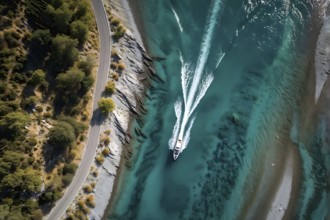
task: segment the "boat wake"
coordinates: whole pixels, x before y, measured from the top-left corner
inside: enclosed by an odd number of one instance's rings
[[[180,22],[180,19],[173,7],[171,8],[176,20],[178,25],[181,32],[183,32],[183,28]]]
[[[207,62],[209,54],[215,26],[216,26],[218,17],[221,10],[221,0],[213,0],[210,9],[201,45],[199,56],[195,67],[191,64],[185,61],[180,51],[181,71],[181,75],[182,97],[178,98],[174,105],[175,113],[177,119],[173,131],[171,139],[169,141],[169,148],[173,150],[178,140],[182,140],[181,152],[187,147],[190,140],[190,133],[196,118],[195,110],[211,84],[214,78],[212,72],[204,71],[206,62]],[[220,51],[218,60],[215,69],[219,66],[225,54]],[[172,8],[174,14],[179,24],[178,16]]]

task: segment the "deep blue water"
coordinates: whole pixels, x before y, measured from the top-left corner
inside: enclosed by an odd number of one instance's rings
[[[299,0],[179,0],[139,0],[138,3],[144,26],[147,45],[152,56],[164,58],[153,63],[157,72],[163,82],[153,81],[145,103],[148,112],[142,119],[144,123],[142,127],[135,123],[135,127],[141,129],[147,138],[135,136],[133,147],[134,152],[130,167],[120,179],[118,195],[112,205],[109,219],[140,219],[144,220],[179,219],[238,219],[242,218],[265,219],[264,206],[270,199],[267,194],[272,189],[260,189],[261,182],[270,185],[277,180],[275,173],[270,179],[263,180],[267,158],[273,158],[280,163],[290,149],[297,152],[297,179],[290,217],[297,219],[324,219],[329,216],[329,146],[326,140],[327,127],[325,123],[327,116],[320,112],[314,113],[318,109],[313,100],[313,71],[315,46],[324,18],[325,1]],[[185,148],[177,161],[173,162],[171,148],[178,138],[183,139]],[[272,155],[268,152],[276,152],[276,158]],[[279,135],[283,142],[276,141]],[[178,130],[174,129],[177,122]]]

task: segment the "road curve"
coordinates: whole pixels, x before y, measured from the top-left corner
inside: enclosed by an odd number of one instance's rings
[[[92,5],[97,24],[99,35],[100,44],[99,63],[96,85],[94,93],[93,106],[93,114],[89,130],[88,136],[88,140],[87,144],[85,148],[85,152],[79,166],[73,179],[71,183],[65,192],[62,198],[57,202],[55,206],[51,211],[47,218],[49,220],[57,220],[61,218],[67,209],[78,193],[82,186],[89,173],[90,168],[94,159],[98,143],[100,131],[100,123],[102,119],[102,116],[98,110],[97,102],[101,97],[101,95],[105,87],[107,80],[107,76],[109,72],[110,64],[111,43],[110,36],[110,28],[106,13],[103,5],[102,0],[91,0]]]

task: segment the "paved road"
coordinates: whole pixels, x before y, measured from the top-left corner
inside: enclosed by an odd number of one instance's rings
[[[100,99],[102,91],[103,91],[107,81],[107,75],[109,71],[110,63],[111,44],[110,39],[110,29],[109,24],[105,10],[101,0],[91,0],[96,20],[99,33],[100,43],[100,59],[98,73],[94,95],[93,106],[93,115],[89,132],[88,140],[84,155],[79,167],[77,170],[72,182],[61,199],[58,202],[47,217],[48,220],[57,220],[61,218],[71,203],[74,199],[81,188],[83,184],[89,173],[90,168],[94,159],[98,142],[100,131],[100,124],[102,121],[102,116],[97,108],[97,101]]]

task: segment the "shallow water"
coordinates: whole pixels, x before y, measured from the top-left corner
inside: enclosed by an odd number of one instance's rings
[[[280,136],[289,139],[300,154],[300,181],[293,216],[300,219],[321,219],[329,214],[329,147],[326,141],[326,129],[319,116],[305,124],[305,118],[309,115],[304,110],[308,107],[312,113],[316,108],[306,91],[313,67],[315,43],[322,24],[326,2],[321,1],[281,0],[264,1],[256,0],[203,0],[198,1],[184,0],[177,1],[149,0],[138,0],[146,31],[145,35],[151,55],[166,58],[154,63],[157,73],[164,82],[153,81],[153,87],[148,92],[150,98],[145,101],[148,112],[143,118],[144,125],[140,127],[147,138],[135,136],[132,166],[120,179],[119,195],[112,205],[109,219],[235,219],[243,217],[250,202],[260,203],[269,201],[256,201],[252,199],[263,173],[267,152],[278,151],[278,156],[285,155],[286,146],[277,146],[276,137]],[[172,147],[181,132],[186,147],[176,162],[172,160]],[[176,116],[174,106],[179,99],[182,104]],[[182,83],[182,73],[192,78],[187,80]],[[208,85],[203,84],[208,76],[213,76]],[[303,99],[312,105],[301,104]],[[183,69],[186,64],[190,66],[186,72]],[[189,132],[189,124],[195,119]],[[192,102],[187,101],[190,95]],[[174,129],[177,121],[178,129]],[[253,215],[262,219],[261,215]]]

